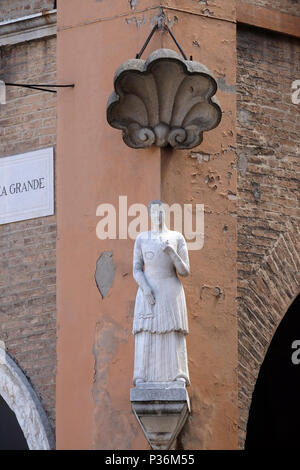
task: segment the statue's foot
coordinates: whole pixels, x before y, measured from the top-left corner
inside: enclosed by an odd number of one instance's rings
[[[144,383],[144,380],[140,378],[138,379],[136,379],[135,383],[137,384],[135,385],[142,383]]]
[[[183,382],[184,385],[186,385],[186,381],[185,378],[180,377],[175,379],[177,380],[175,381],[182,382]]]

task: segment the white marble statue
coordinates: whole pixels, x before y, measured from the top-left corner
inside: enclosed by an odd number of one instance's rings
[[[186,336],[188,332],[188,325],[186,303],[183,287],[177,275],[185,276],[189,275],[189,260],[186,242],[182,234],[168,229],[165,224],[165,211],[162,201],[151,201],[148,208],[152,224],[152,230],[140,233],[135,241],[133,261],[133,275],[139,286],[137,293],[134,312],[133,333],[135,337],[135,351],[133,384],[137,385],[143,382],[168,382],[179,381],[185,385],[190,385],[189,377],[186,344]]]

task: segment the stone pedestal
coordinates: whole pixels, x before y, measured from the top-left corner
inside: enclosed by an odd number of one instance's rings
[[[133,411],[150,445],[153,450],[168,450],[179,434],[182,428],[185,423],[190,411],[189,397],[183,382],[174,382],[161,382],[151,383],[149,382],[137,384],[136,388],[130,389],[130,399]]]

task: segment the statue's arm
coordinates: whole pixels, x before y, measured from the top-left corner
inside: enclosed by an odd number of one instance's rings
[[[166,242],[163,248],[169,255],[178,273],[179,274],[184,277],[188,276],[190,273],[190,269],[188,251],[186,242],[183,236],[181,236],[178,241],[177,246],[177,253],[173,247]]]
[[[141,242],[138,237],[135,242],[134,248],[133,261],[133,276],[135,280],[139,286],[142,290],[147,299],[150,304],[155,304],[155,298],[153,293],[145,277],[143,269],[144,263],[141,247]]]

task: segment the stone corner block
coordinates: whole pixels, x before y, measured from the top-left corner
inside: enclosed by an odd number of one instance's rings
[[[133,412],[137,419],[150,445],[153,450],[168,450],[175,441],[186,421],[190,412],[190,404],[188,394],[185,387],[176,387],[151,384],[144,384],[130,390],[130,399]]]

